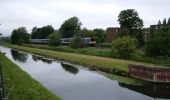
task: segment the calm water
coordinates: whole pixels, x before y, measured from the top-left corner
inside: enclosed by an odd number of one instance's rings
[[[60,96],[64,100],[156,100],[165,100],[169,99],[170,100],[170,86],[168,85],[163,86],[161,85],[129,85],[117,82],[116,80],[111,80],[100,74],[96,72],[92,71],[89,70],[80,66],[72,65],[66,63],[62,63],[56,60],[52,59],[48,59],[35,55],[32,54],[19,51],[13,50],[12,49],[0,46],[0,50],[3,52],[6,52],[6,56],[10,59],[16,64],[23,70],[27,72],[33,78],[38,81],[54,93]]]

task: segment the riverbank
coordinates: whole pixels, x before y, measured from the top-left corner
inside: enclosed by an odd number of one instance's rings
[[[79,48],[75,49],[68,46],[62,46],[64,45],[56,46],[52,46],[40,44],[23,44],[22,46],[34,48],[40,49],[53,50],[51,51],[65,52],[72,53],[81,54],[95,56],[103,57],[112,58],[118,59],[118,54],[115,53],[115,54],[112,53],[111,48],[107,48],[95,47]],[[147,63],[151,63],[165,66],[170,66],[170,60],[169,58],[159,57],[155,58],[146,56],[145,55],[143,51],[138,49],[139,50],[137,50],[126,60],[141,62]]]
[[[33,79],[27,73],[23,71],[16,65],[6,57],[5,58],[4,54],[0,53],[0,62],[2,66],[3,77],[4,81],[4,85],[6,93],[6,96],[8,100],[61,100],[60,98],[55,95],[50,91],[49,91],[42,85]]]
[[[126,75],[128,71],[128,65],[131,64],[143,65],[152,67],[156,67],[155,66],[154,64],[143,63],[134,61],[130,61],[126,60],[116,59],[104,57],[93,56],[87,55],[78,54],[62,52],[47,50],[34,48],[19,46],[15,45],[5,44],[5,46],[12,48],[29,52],[41,55],[48,57],[51,57],[60,60],[68,61],[69,62],[81,65],[88,67],[93,70],[99,70],[104,72],[118,74],[123,75],[121,74]],[[156,66],[159,67],[161,66]]]

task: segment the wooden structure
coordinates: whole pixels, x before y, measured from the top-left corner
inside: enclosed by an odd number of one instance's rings
[[[154,82],[166,82],[164,83],[170,82],[170,68],[160,68],[148,67],[140,65],[137,65],[129,64],[128,69],[129,71],[127,72],[131,75],[130,76],[144,80]]]

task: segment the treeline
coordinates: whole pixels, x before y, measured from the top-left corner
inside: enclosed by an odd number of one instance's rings
[[[157,24],[162,26],[160,27],[155,29],[147,41],[144,41],[143,26],[143,20],[139,17],[138,12],[133,9],[127,9],[122,11],[121,11],[119,15],[118,16],[118,21],[120,25],[120,28],[116,37],[113,41],[109,46],[111,46],[113,54],[112,56],[118,58],[122,58],[126,59],[130,57],[135,52],[137,48],[143,50],[145,54],[145,55],[154,57],[163,56],[170,57],[170,18],[169,18],[167,23],[165,18],[162,25],[160,22]],[[35,27],[31,30],[33,31],[29,35],[25,27],[21,27],[17,29],[13,30],[11,37],[12,43],[15,44],[29,43],[29,39],[50,39],[49,44],[51,45],[55,45],[55,46],[60,44],[60,39],[63,38],[73,38],[71,42],[73,45],[70,47],[82,48],[83,46],[82,40],[79,38],[86,37],[92,37],[96,39],[97,43],[102,43],[106,42],[106,31],[102,29],[98,29],[90,30],[86,28],[81,28],[82,24],[80,20],[76,17],[72,17],[64,21],[60,28],[56,30],[50,25],[44,26],[40,28]]]
[[[81,37],[92,37],[96,38],[98,44],[99,43],[105,42],[105,38],[106,34],[105,30],[101,29],[88,30],[87,28],[81,28],[82,24],[78,18],[76,17],[72,17],[63,22],[63,23],[59,29],[55,30],[52,26],[53,25],[49,25],[41,27],[42,28],[33,27],[32,30],[31,34],[28,33],[25,27],[21,27],[12,31],[11,39],[12,44],[18,44],[25,43],[29,43],[28,39],[48,39],[52,40],[50,42],[51,45],[57,45],[56,40],[59,40],[61,38]],[[27,39],[24,38],[26,35]]]

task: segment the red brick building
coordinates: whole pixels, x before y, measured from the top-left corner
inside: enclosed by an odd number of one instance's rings
[[[106,35],[107,33],[106,38],[107,42],[111,42],[116,38],[118,31],[119,28],[117,27],[110,27],[106,29]]]

